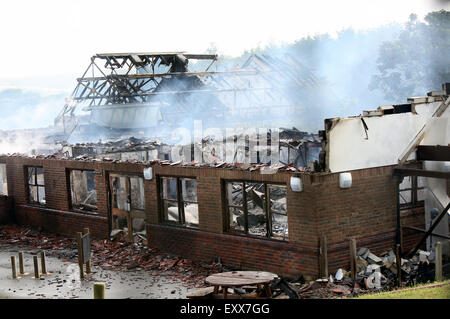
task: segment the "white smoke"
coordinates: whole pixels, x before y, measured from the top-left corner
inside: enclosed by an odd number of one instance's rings
[[[53,153],[57,148],[57,146],[48,141],[47,138],[48,134],[46,130],[16,130],[12,131],[0,131],[0,154],[9,154],[18,153],[26,155],[47,154]]]

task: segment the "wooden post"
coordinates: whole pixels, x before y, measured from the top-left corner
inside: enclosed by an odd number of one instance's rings
[[[41,271],[42,275],[47,275],[46,266],[45,255],[45,251],[41,251],[40,253],[41,257],[41,266],[42,270]]]
[[[440,282],[438,281],[442,281],[442,247],[441,242],[436,242],[435,245],[435,281]]]
[[[23,256],[23,252],[19,252],[19,272],[21,275],[25,275],[24,269]]]
[[[349,242],[350,248],[350,254],[351,272],[351,276],[352,280],[355,280],[357,272],[357,268],[356,245],[356,239],[352,238]]]
[[[86,273],[89,274],[91,273],[91,260],[89,259],[86,263]],[[89,229],[90,228],[84,228],[83,232],[84,234],[88,234],[88,235],[90,234]]]
[[[83,255],[82,246],[82,234],[81,232],[77,232],[78,251],[78,261],[80,273],[80,279],[83,280],[84,278],[83,261],[82,253]]]
[[[105,299],[105,283],[101,283],[97,282],[99,283],[94,283],[94,288],[93,286],[94,294],[94,299]]]
[[[401,287],[401,265],[400,248],[400,244],[397,244],[396,247],[396,255],[397,273],[397,286],[400,287]]]
[[[36,279],[40,279],[39,269],[38,264],[38,256],[36,255],[33,256],[34,266],[34,278]]]
[[[133,233],[132,220],[131,215],[131,211],[128,211],[127,221],[128,235],[128,241],[132,243],[133,241],[134,243]]]
[[[320,250],[319,254],[320,272],[320,276],[323,278],[328,278],[328,268],[327,249],[327,243],[326,236],[321,236],[320,239]]]
[[[15,256],[11,256],[11,260],[12,274],[12,279],[17,279],[16,262]]]

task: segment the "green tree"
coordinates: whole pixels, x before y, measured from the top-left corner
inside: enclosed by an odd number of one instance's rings
[[[386,99],[403,102],[406,97],[420,95],[432,90],[439,90],[443,82],[450,82],[450,12],[443,10],[428,13],[425,18],[425,22],[418,21],[416,14],[411,14],[405,28],[400,34],[398,40],[385,42],[380,46],[377,64],[378,74],[372,76],[369,86],[371,90],[379,89],[383,92]]]

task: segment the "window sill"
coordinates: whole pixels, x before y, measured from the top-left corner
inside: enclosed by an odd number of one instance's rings
[[[287,239],[282,239],[272,238],[261,236],[250,235],[240,232],[230,231],[226,231],[228,232],[224,232],[224,234],[232,235],[241,237],[245,238],[262,240],[267,241],[281,243],[289,243],[289,240]]]
[[[26,204],[33,207],[42,208],[49,208],[45,205],[47,204],[43,204],[35,202],[29,202]]]
[[[99,215],[99,213],[95,211],[89,211],[78,209],[72,208],[72,210],[71,211],[75,213],[90,215],[97,216]]]
[[[166,221],[164,221],[160,223],[160,225],[169,226],[183,229],[198,230],[199,230],[199,227],[197,227],[187,226],[187,225],[174,222]]]

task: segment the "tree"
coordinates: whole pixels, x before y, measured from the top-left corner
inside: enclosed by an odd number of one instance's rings
[[[380,47],[377,62],[377,67],[379,74],[373,75],[369,87],[372,90],[378,89],[384,92],[385,98],[397,102],[403,102],[406,97],[422,95],[431,90],[439,90],[442,83],[450,81],[450,12],[443,10],[428,13],[425,18],[425,22],[420,22],[415,14],[411,14],[405,28],[400,34],[398,40],[384,42]]]

